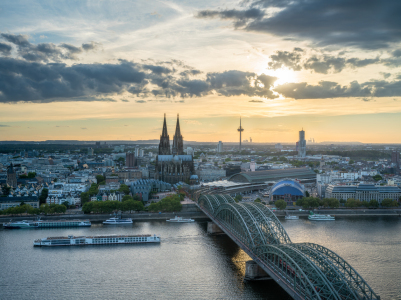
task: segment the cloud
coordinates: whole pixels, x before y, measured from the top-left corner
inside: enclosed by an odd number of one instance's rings
[[[137,64],[125,61],[121,61],[117,64],[78,64],[70,66],[60,63],[45,64],[20,60],[11,58],[0,58],[0,102],[36,101],[49,102],[65,99],[70,99],[74,101],[73,97],[92,96],[102,94],[117,93],[121,92],[127,88],[132,84],[140,84],[144,82],[145,74]],[[94,100],[103,100],[101,99],[91,99]],[[83,99],[75,99],[79,101]]]
[[[58,125],[54,127],[61,128],[68,128],[70,126],[61,126]]]
[[[327,74],[330,70],[335,73],[341,72],[345,67],[356,68],[364,67],[371,64],[381,63],[380,57],[378,57],[371,59],[347,58],[325,54],[321,55],[314,55],[307,57],[306,53],[303,49],[295,48],[292,52],[286,51],[278,51],[274,54],[270,56],[271,61],[268,64],[269,69],[273,69],[275,70],[286,67],[295,71],[306,70],[312,70],[317,73]]]
[[[188,124],[197,125],[201,125],[202,123],[197,120],[184,120],[183,119],[184,123]]]
[[[82,49],[86,51],[92,51],[96,50],[101,47],[101,43],[96,43],[98,42],[91,41],[90,43],[86,43],[82,44]]]
[[[145,103],[148,101],[142,100],[137,100],[134,102],[138,103],[142,103],[140,104]]]
[[[303,50],[299,48],[295,48],[297,49],[292,52],[284,51],[277,51],[276,54],[270,56],[271,61],[268,64],[269,69],[273,69],[275,70],[279,69],[283,67],[287,67],[296,71],[302,70],[302,66],[300,65],[302,56],[300,52],[304,51]]]
[[[123,99],[121,99],[121,102],[129,102],[129,100]]]
[[[300,40],[309,39],[319,46],[336,45],[347,45],[367,49],[374,49],[387,48],[393,43],[401,41],[401,24],[399,16],[401,9],[401,2],[397,0],[377,1],[353,0],[355,1],[333,0],[329,1],[313,0],[306,1],[302,0],[283,1],[275,0],[256,0],[244,2],[247,6],[240,9],[204,10],[195,14],[199,18],[216,18],[232,20],[234,27],[249,31],[253,31],[273,34],[285,38]]]
[[[390,77],[391,75],[391,73],[381,72],[378,73],[380,74],[386,79]]]
[[[85,127],[80,128],[83,130],[84,130],[88,129]]]
[[[264,101],[260,100],[251,100],[247,102],[260,103],[264,103]]]
[[[354,97],[360,97],[364,98],[369,97],[394,97],[401,96],[401,81],[393,81],[389,82],[382,80],[375,80],[359,84],[356,80],[347,85],[343,86],[335,82],[325,81],[320,81],[318,85],[309,85],[305,82],[301,83],[288,83],[275,87],[274,91],[281,94],[285,97],[297,99],[322,99],[331,98]]]
[[[2,33],[0,36],[5,40],[13,44],[17,47],[17,52],[20,57],[28,61],[45,62],[53,61],[54,62],[59,62],[65,59],[73,60],[77,60],[77,55],[84,51],[95,50],[101,45],[99,43],[91,42],[78,47],[70,44],[62,43],[60,45],[56,45],[52,43],[44,43],[34,44],[28,41],[28,36],[24,35],[18,35],[14,34]],[[7,44],[0,43],[0,52],[4,55],[8,55],[7,53],[3,53],[1,45],[7,45]],[[12,51],[11,50],[11,46],[8,45],[9,48],[8,52]]]
[[[11,54],[12,47],[9,45],[5,43],[1,43],[0,41],[0,54],[5,55],[3,56],[7,56]]]
[[[4,125],[0,124],[0,127],[12,127],[8,125]]]

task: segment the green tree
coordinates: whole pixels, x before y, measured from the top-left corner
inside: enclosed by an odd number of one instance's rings
[[[98,185],[96,183],[92,183],[90,188],[89,189],[88,193],[90,194],[88,195],[97,195],[99,191],[98,190]]]
[[[40,205],[40,212],[45,214],[46,215],[49,213],[50,209],[49,205],[45,204],[41,204],[43,205]]]
[[[254,201],[254,203],[261,203],[262,202],[260,198],[256,198]]]
[[[227,158],[226,157],[225,162],[227,162],[231,161],[231,158]]]
[[[2,192],[3,196],[8,196],[10,192],[11,188],[11,187],[5,185],[3,186],[2,187]]]
[[[370,200],[369,203],[369,207],[377,207],[375,208],[379,207],[379,202],[376,200]]]
[[[278,209],[283,210],[285,209],[287,205],[286,201],[282,200],[277,200],[275,203],[275,205]]]
[[[130,192],[130,190],[128,186],[124,184],[121,184],[119,189],[118,191],[122,192],[126,195],[128,195]]]
[[[349,164],[354,164],[356,162],[354,160],[350,159]]]
[[[46,202],[47,196],[48,198],[48,190],[47,188],[43,188],[39,197],[39,200],[40,204],[45,204]]]
[[[235,201],[235,202],[239,203],[238,202],[242,201],[242,197],[243,199],[242,195],[238,194],[237,194],[234,199]]]
[[[90,214],[93,210],[93,204],[92,202],[88,202],[86,203],[82,206],[82,210],[84,213],[85,214]]]
[[[105,177],[101,175],[96,175],[97,184],[99,185],[101,182],[105,181]]]
[[[378,174],[372,177],[375,181],[383,180],[381,179],[383,179],[381,175]]]
[[[310,197],[310,195],[308,191],[305,191],[305,195],[306,197]]]
[[[303,198],[298,200],[296,203],[297,206],[302,206],[304,209],[313,208],[319,207],[320,203],[320,199],[319,198],[309,197],[303,197]]]
[[[396,200],[388,199],[383,199],[381,203],[382,206],[385,207],[398,207],[398,202]]]
[[[348,198],[345,204],[345,206],[349,208],[353,208],[360,207],[362,204],[363,203],[359,200],[353,198],[349,198],[349,200]]]
[[[61,204],[64,205],[67,209],[69,206],[69,202],[67,201],[65,201]]]
[[[83,205],[88,202],[90,201],[90,196],[88,192],[82,192],[81,195],[81,205]]]
[[[134,200],[133,197],[132,197],[128,195],[124,195],[122,199],[122,202]]]
[[[31,178],[35,178],[36,176],[36,172],[28,172],[28,176],[26,177]]]

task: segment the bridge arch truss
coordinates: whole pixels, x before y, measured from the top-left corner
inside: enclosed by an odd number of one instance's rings
[[[265,206],[259,203],[236,203],[230,195],[201,195],[198,199],[198,204],[220,228],[232,237],[250,256],[254,258],[267,273],[273,272],[276,279],[281,280],[280,285],[284,284],[297,294],[300,299],[339,299],[343,300],[358,299],[380,299],[361,276],[356,272],[354,268],[336,253],[320,245],[311,243],[292,243],[287,233],[273,212]]]

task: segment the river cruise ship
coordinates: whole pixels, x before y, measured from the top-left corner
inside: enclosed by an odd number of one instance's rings
[[[308,217],[309,220],[318,221],[328,221],[335,220],[335,217],[330,215],[315,214],[312,212],[310,212],[310,215]]]
[[[121,219],[123,218],[111,218],[103,222],[103,224],[108,225],[116,225],[129,224],[133,224],[133,222],[131,218]]]
[[[160,236],[152,235],[148,235],[116,235],[94,236],[74,236],[70,235],[66,237],[49,237],[35,240],[33,244],[38,247],[45,246],[73,246],[96,245],[125,244],[152,243],[160,243]]]
[[[166,220],[167,222],[178,223],[188,223],[195,222],[195,220],[191,219],[184,219],[181,217],[179,217],[175,216],[175,218]]]
[[[51,228],[74,227],[90,227],[92,223],[88,220],[69,220],[65,219],[67,220],[51,220],[43,221],[45,220],[27,221],[25,220],[21,221],[17,221],[13,222],[11,221],[7,223],[3,223],[3,227],[7,229],[18,229],[41,228]]]

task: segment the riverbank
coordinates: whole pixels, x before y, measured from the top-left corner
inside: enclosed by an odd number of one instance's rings
[[[140,221],[161,221],[173,218],[177,215],[184,218],[190,218],[194,219],[198,221],[205,221],[210,219],[202,212],[189,212],[167,213],[159,213],[137,212],[135,213],[123,213],[121,218],[132,218],[133,222]],[[5,216],[0,218],[0,223],[9,222],[11,218],[13,221],[30,220],[35,220],[39,217],[43,220],[73,219],[89,219],[90,221],[99,222],[108,219],[115,215],[109,214],[62,214],[58,215],[52,215],[44,216],[46,215],[34,216],[25,215],[21,216]]]

